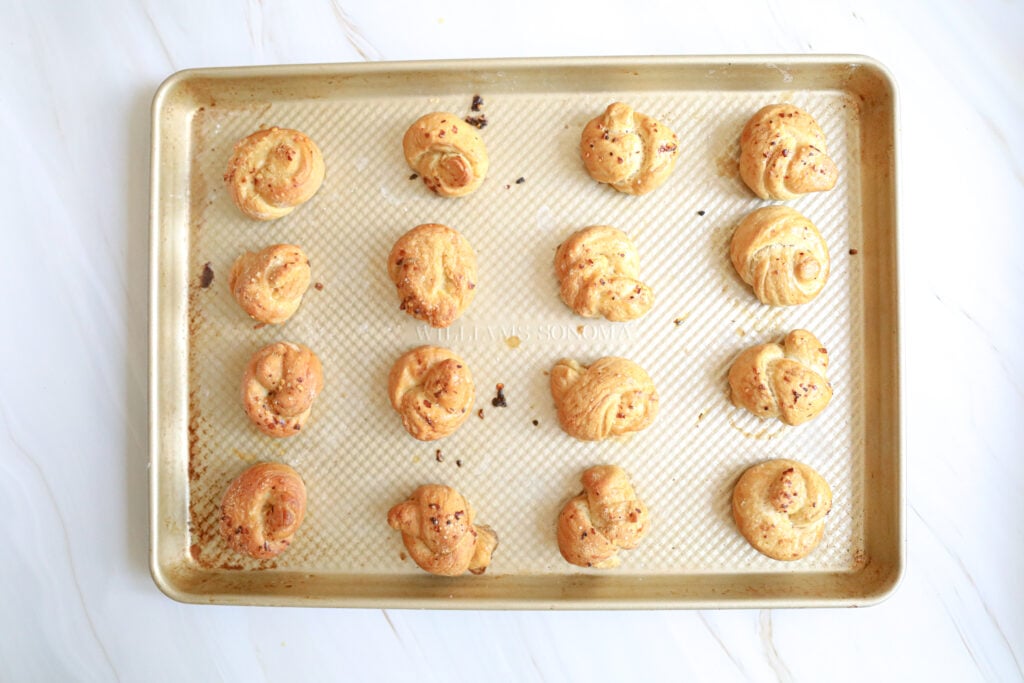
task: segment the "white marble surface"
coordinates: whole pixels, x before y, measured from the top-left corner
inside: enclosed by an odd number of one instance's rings
[[[0,342],[4,368],[0,376],[0,528],[6,550],[0,564],[0,680],[568,680],[1021,680],[1024,667],[1024,358],[1017,346],[1024,331],[1024,126],[1024,5],[1005,1],[782,3],[572,2],[432,3],[312,2],[2,1],[0,119],[6,132],[0,178],[8,208],[0,280],[9,308]],[[239,608],[183,605],[169,600],[152,584],[147,565],[147,408],[149,104],[158,83],[177,69],[200,66],[506,56],[861,52],[883,61],[896,75],[901,95],[901,195],[906,367],[908,559],[904,582],[887,602],[865,609],[544,613]]]

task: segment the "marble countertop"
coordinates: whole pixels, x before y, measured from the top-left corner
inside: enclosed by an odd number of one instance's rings
[[[0,172],[10,206],[0,278],[10,307],[0,348],[10,363],[0,377],[0,528],[9,548],[0,566],[0,678],[15,681],[86,680],[659,680],[1022,680],[1024,669],[1024,359],[1013,350],[1024,330],[1024,233],[1019,224],[1024,211],[1024,48],[1024,5],[1004,2],[704,3],[503,3],[499,4],[307,2],[188,3],[124,2],[67,3],[8,3],[0,34],[8,65],[0,74],[0,108],[9,155]],[[905,369],[907,559],[903,583],[884,603],[860,609],[816,609],[516,612],[190,606],[169,600],[155,587],[148,568],[148,253],[150,103],[158,85],[172,73],[189,67],[483,57],[776,53],[870,55],[890,68],[900,89],[900,196]]]

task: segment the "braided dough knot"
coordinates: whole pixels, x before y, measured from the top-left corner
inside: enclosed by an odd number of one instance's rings
[[[447,327],[464,312],[474,298],[477,278],[477,263],[475,253],[468,241],[461,233],[445,225],[431,223],[416,226],[398,239],[391,250],[388,261],[388,276],[395,285],[400,301],[400,310],[437,328]]]
[[[577,314],[587,317],[602,317],[615,322],[628,321],[644,315],[653,306],[654,296],[652,289],[639,280],[639,258],[635,246],[624,232],[609,226],[591,226],[575,233],[558,247],[555,258],[555,267],[560,286],[561,299]]]
[[[605,111],[586,125],[581,136],[580,151],[586,169],[594,180],[610,185],[620,192],[639,195],[651,192],[665,182],[673,170],[679,152],[678,137],[668,126],[644,114],[635,111],[628,104],[616,102],[609,105]]]
[[[287,549],[304,518],[306,503],[306,490],[302,479],[292,467],[279,463],[260,463],[250,467],[230,483],[222,499],[220,531],[227,544],[235,551],[260,559],[274,557]]]
[[[309,417],[314,400],[323,388],[322,367],[318,358],[308,347],[288,342],[277,342],[266,346],[255,353],[248,364],[243,376],[242,389],[243,405],[248,416],[258,429],[269,436],[285,437],[297,434]]]
[[[564,431],[579,440],[594,441],[645,429],[652,423],[658,411],[658,394],[650,377],[639,365],[627,359],[616,357],[604,357],[587,367],[571,359],[560,360],[552,369],[550,375],[550,386],[560,423]]]
[[[742,179],[758,197],[765,199],[788,200],[806,193],[831,190],[839,179],[837,167],[827,152],[824,134],[815,119],[805,111],[789,104],[775,104],[761,108],[748,122],[741,133],[739,170]]]
[[[648,508],[637,496],[627,474],[619,467],[612,465],[602,465],[587,469],[582,475],[583,492],[567,502],[559,516],[557,530],[559,550],[566,561],[579,566],[602,568],[612,568],[620,565],[619,550],[635,548],[649,529]]]
[[[395,362],[389,374],[388,389],[392,406],[400,415],[405,429],[415,438],[422,441],[436,440],[450,435],[469,417],[475,396],[475,390],[472,375],[467,364],[456,354],[445,347],[421,346],[404,354]]]
[[[422,177],[424,184],[433,192],[444,197],[457,197],[471,193],[479,187],[487,174],[489,163],[487,151],[482,138],[473,127],[454,114],[446,112],[433,112],[422,117],[412,124],[403,137],[403,149],[408,165]]]
[[[817,296],[824,287],[829,275],[830,265],[829,253],[824,239],[813,223],[797,211],[781,204],[756,209],[742,220],[734,232],[730,247],[730,259],[743,281],[752,286],[755,294],[762,303],[778,306],[783,306],[807,303]]]
[[[744,472],[735,486],[732,501],[733,516],[741,533],[759,552],[778,560],[797,560],[809,554],[819,543],[823,535],[825,518],[831,508],[832,494],[827,482],[812,468],[799,462],[785,459],[776,459],[753,466]]]
[[[235,261],[229,276],[229,287],[234,297],[249,316],[258,321],[269,324],[279,324],[285,322],[296,312],[311,281],[311,272],[308,259],[299,246],[287,244],[270,245],[257,253],[246,252]]]
[[[782,344],[770,343],[752,347],[742,352],[732,364],[728,376],[733,404],[746,409],[761,418],[774,417],[789,425],[798,425],[815,417],[827,406],[832,396],[832,388],[825,375],[828,365],[828,353],[815,336],[806,330],[794,330],[787,335]]]
[[[325,174],[325,165],[321,151],[311,139],[297,130],[273,127],[258,131],[236,143],[224,179],[236,204],[246,215],[259,220],[271,220],[284,216],[312,197],[322,184]]]
[[[444,485],[428,484],[417,488],[409,499],[392,507],[387,514],[388,525],[401,532],[403,543],[416,564],[427,572],[447,576],[456,576],[468,571],[474,574],[482,574],[487,568],[498,542],[497,536],[489,526],[474,524],[475,512],[467,500],[455,490]]]

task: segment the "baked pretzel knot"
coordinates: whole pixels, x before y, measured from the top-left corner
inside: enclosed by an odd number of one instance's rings
[[[450,435],[469,417],[475,396],[473,378],[468,366],[458,355],[445,347],[421,346],[402,355],[393,365],[389,374],[388,383],[389,398],[393,407],[401,416],[403,425],[410,435],[421,441],[436,440]]]
[[[325,166],[321,151],[311,139],[299,131],[274,127],[257,131],[236,143],[224,179],[235,203],[243,213],[255,219],[270,220],[284,216],[312,197],[320,187],[325,175]]]
[[[798,425],[815,417],[827,406],[832,396],[832,388],[826,377],[828,353],[815,336],[806,330],[794,330],[787,335],[782,344],[770,343],[754,346],[742,352],[731,365],[728,376],[733,404],[746,409],[761,418],[774,417],[789,425]]]
[[[776,306],[785,306],[807,303],[817,296],[824,287],[829,276],[830,264],[829,253],[824,239],[814,224],[800,213],[784,205],[774,205],[760,208],[747,215],[738,225],[731,240],[730,258],[738,274],[753,290],[758,299],[763,303]]]
[[[468,571],[474,574],[482,574],[488,567],[498,542],[497,536],[490,527],[474,524],[475,513],[467,500],[455,490],[443,485],[430,484],[418,487],[409,499],[392,507],[387,514],[388,525],[401,532],[403,543],[416,564],[429,573],[447,576],[456,576]]]
[[[609,104],[606,111],[586,124],[581,137],[580,152],[586,169],[594,180],[608,184],[620,192],[637,195],[648,193],[662,185],[672,172],[679,152],[677,136],[669,127],[621,102]]]
[[[475,295],[477,276],[477,263],[475,253],[468,241],[461,233],[445,225],[431,223],[417,226],[398,239],[389,254],[388,263],[389,278],[395,284],[400,301],[400,310],[437,328],[447,327],[469,306]]]
[[[243,405],[249,418],[260,431],[270,436],[279,437],[293,436],[304,426],[310,414],[313,402],[323,387],[322,365],[316,355],[307,347],[287,342],[277,342],[263,347],[252,356],[244,372],[242,384],[242,395]]]
[[[424,183],[432,192],[445,197],[456,197],[469,194],[478,188],[487,174],[489,163],[487,151],[483,141],[476,129],[454,114],[445,112],[433,112],[422,117],[412,124],[403,137],[403,149],[408,165],[421,176]]]
[[[732,513],[740,532],[754,548],[766,556],[779,560],[795,560],[805,557],[819,544],[824,532],[825,518],[832,506],[832,493],[827,483],[815,470],[800,462],[784,459],[776,459],[752,466],[743,473],[734,488],[732,499]]]
[[[306,490],[302,479],[292,467],[279,463],[260,463],[250,467],[230,483],[224,494],[221,505],[220,533],[231,549],[258,559],[273,558],[288,548],[304,517],[306,505]]]
[[[588,367],[570,359],[561,359],[550,371],[550,388],[557,410],[558,419],[564,431],[575,438],[586,441],[595,441],[644,429],[652,423],[658,411],[658,394],[650,377],[639,365],[627,359],[616,357],[603,357]]]
[[[748,122],[741,133],[739,170],[743,180],[756,195],[763,199],[789,200],[806,193],[831,190],[837,182],[838,170],[828,153],[823,132],[813,117],[804,111],[790,104],[774,104],[762,108]]]
[[[635,246],[624,232],[609,226],[591,226],[575,233],[558,247],[555,257],[555,269],[560,285],[560,297],[577,314],[587,317],[603,317],[610,321],[619,322],[638,318],[651,309],[655,297],[651,288],[639,280],[639,259]]]
[[[584,491],[567,502],[560,513],[557,528],[557,538],[559,549],[564,559],[574,565],[598,568],[614,568],[620,564],[619,549],[634,549],[649,529],[648,511],[646,505],[639,500],[627,475],[621,468],[610,464],[588,468],[581,476]]]
[[[296,312],[311,282],[311,271],[308,259],[299,246],[286,244],[270,245],[258,252],[245,252],[235,262],[229,275],[229,288],[237,302],[249,316],[258,321],[269,324],[279,324],[285,322]]]

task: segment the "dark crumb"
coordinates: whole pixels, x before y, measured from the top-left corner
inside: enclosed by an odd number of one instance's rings
[[[462,461],[461,459],[457,459],[456,462],[456,466],[460,468],[462,467]]]
[[[507,183],[504,187],[505,190],[510,189],[510,185],[508,184]]]
[[[485,115],[481,114],[480,116],[472,117],[474,116],[468,117],[464,119],[469,125],[473,126],[478,129],[481,129],[486,126],[488,122]]]
[[[399,557],[401,561],[405,561],[407,558],[407,556],[405,552],[400,552],[399,555]]]
[[[253,329],[257,330],[261,329],[266,326],[266,323],[260,323],[254,324]]]
[[[706,211],[704,210],[699,210],[697,213],[698,216],[704,216],[706,213]]]
[[[314,283],[314,287],[317,291],[321,291],[324,289],[324,285],[319,282]]]
[[[532,421],[533,426],[538,426],[539,424],[539,420],[535,419]]]
[[[471,110],[475,112],[479,112],[484,103],[483,99],[479,94],[474,94],[471,105]]]
[[[681,317],[673,319],[673,323],[676,327],[680,325],[684,322],[684,318]]]
[[[443,462],[443,457],[441,449],[437,449],[435,453],[435,460],[438,462]]]
[[[479,419],[484,419],[484,412],[483,408],[482,408],[478,410],[477,415]]]
[[[517,184],[521,184],[525,183],[525,177],[520,177],[516,179],[515,183]]]
[[[409,176],[409,180],[414,180],[418,178],[419,177],[417,173],[413,173]]]
[[[859,253],[858,249],[854,248],[850,248],[852,249],[849,249],[849,254],[852,255],[856,255]]]
[[[503,392],[505,386],[501,383],[496,385],[496,395],[491,402],[492,406],[497,407],[507,407],[506,397]]]
[[[200,284],[201,288],[208,288],[212,283],[214,279],[214,273],[210,261],[204,264],[200,280]]]
[[[698,416],[698,421],[700,421],[704,418],[705,414],[704,412],[700,412]]]

